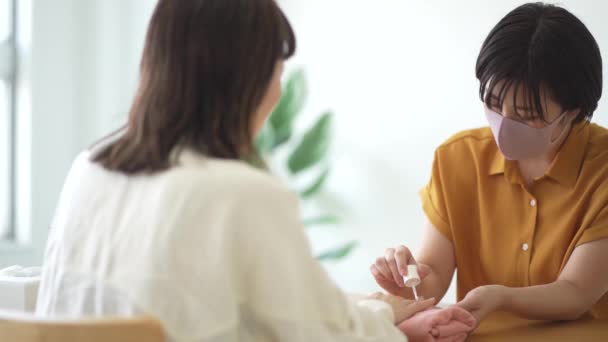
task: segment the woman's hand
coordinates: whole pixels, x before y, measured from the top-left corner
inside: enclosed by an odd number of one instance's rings
[[[479,287],[469,292],[463,300],[455,305],[458,306],[470,312],[476,319],[478,325],[490,314],[495,311],[499,310],[504,306],[505,300],[505,287],[498,285],[488,285]]]
[[[427,310],[431,308],[436,304],[436,300],[434,298],[418,301],[413,301],[397,296],[378,292],[378,293],[373,294],[368,298],[384,301],[392,307],[395,318],[395,324],[397,325],[410,318],[419,312]]]
[[[377,259],[375,263],[370,267],[371,272],[379,286],[388,292],[394,295],[404,297],[410,293],[406,288],[402,277],[407,276],[407,265],[417,265],[419,275],[422,281],[429,274],[431,270],[429,266],[422,264],[418,264],[408,248],[404,246],[399,246],[396,248],[390,248],[385,251],[385,255]]]

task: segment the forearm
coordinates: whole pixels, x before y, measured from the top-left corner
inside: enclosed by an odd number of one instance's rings
[[[573,320],[577,319],[587,311],[592,304],[588,303],[579,289],[573,284],[564,280],[560,280],[550,284],[520,288],[510,288],[504,287],[504,294],[502,310],[511,312],[517,315],[528,319],[547,320]]]

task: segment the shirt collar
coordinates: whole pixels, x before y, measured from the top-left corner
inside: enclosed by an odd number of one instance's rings
[[[585,152],[585,148],[589,139],[589,124],[586,121],[573,127],[568,137],[562,146],[555,159],[545,175],[563,185],[571,187],[576,183],[582,165]],[[510,181],[514,183],[518,181],[518,170],[516,161],[507,161],[498,148],[490,164],[489,175],[494,175],[505,174]]]
[[[493,176],[494,175],[503,174],[505,171],[505,165],[506,161],[504,157],[498,148],[497,148],[495,153],[494,154],[491,162],[489,171],[489,175]]]
[[[577,125],[573,128],[564,144],[558,153],[555,159],[549,169],[546,175],[561,184],[570,187],[575,185],[581,169],[587,145],[589,140],[589,122],[584,122]]]

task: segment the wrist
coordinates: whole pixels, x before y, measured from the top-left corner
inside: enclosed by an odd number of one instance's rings
[[[493,286],[495,291],[495,295],[497,299],[497,309],[495,310],[502,311],[508,311],[509,305],[510,301],[511,303],[512,293],[511,288],[501,285],[491,285]]]

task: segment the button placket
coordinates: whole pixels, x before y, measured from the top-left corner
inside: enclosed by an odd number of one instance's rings
[[[521,259],[523,263],[522,268],[523,273],[522,278],[525,286],[530,286],[530,277],[531,257],[532,255],[531,250],[535,234],[538,217],[538,213],[539,201],[528,191],[526,191],[527,198],[528,216],[526,227],[522,235],[522,240],[520,243],[518,253],[521,253]]]

